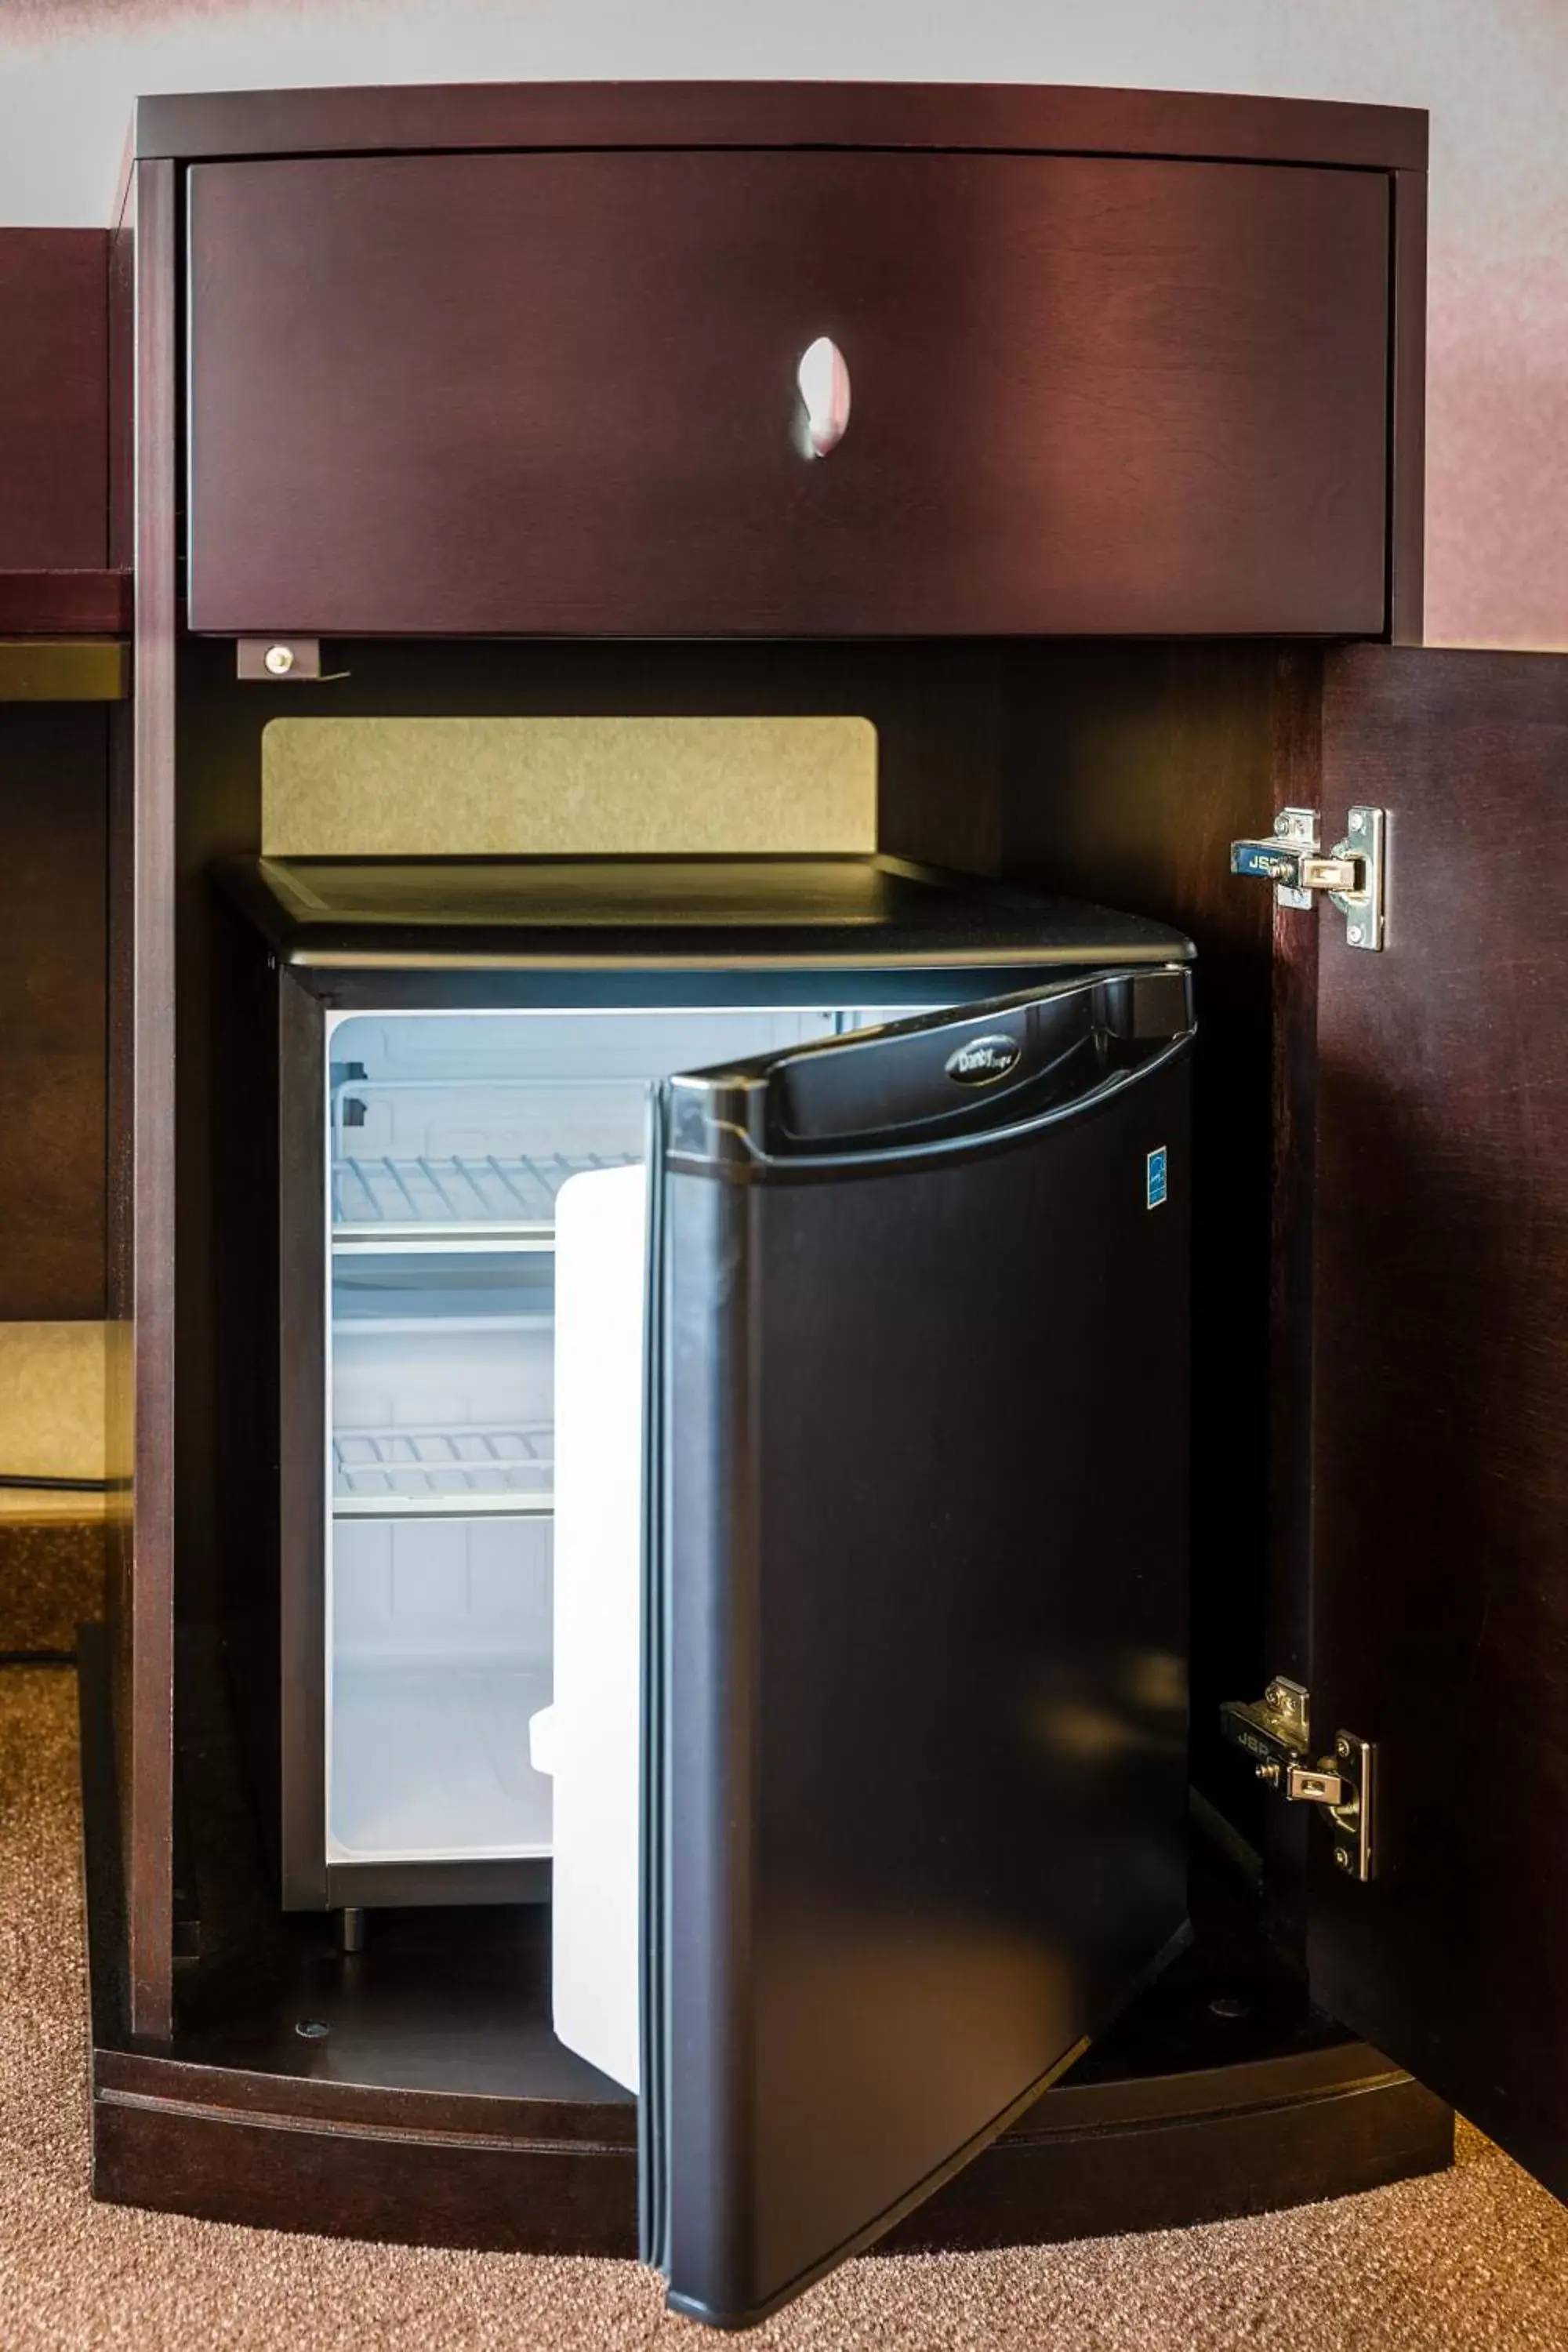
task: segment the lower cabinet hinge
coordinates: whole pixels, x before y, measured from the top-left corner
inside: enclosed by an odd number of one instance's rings
[[[1386,817],[1383,808],[1358,805],[1350,808],[1346,836],[1326,856],[1320,847],[1320,814],[1316,810],[1289,807],[1279,812],[1271,838],[1231,843],[1230,871],[1272,882],[1279,906],[1310,909],[1318,895],[1327,895],[1345,919],[1347,945],[1375,951],[1384,945],[1385,848]]]
[[[1352,1732],[1336,1732],[1331,1753],[1311,1759],[1310,1693],[1305,1686],[1284,1676],[1275,1676],[1260,1701],[1223,1703],[1220,1726],[1226,1737],[1253,1758],[1256,1777],[1289,1801],[1313,1805],[1333,1836],[1335,1866],[1363,1883],[1373,1875],[1374,1748]]]

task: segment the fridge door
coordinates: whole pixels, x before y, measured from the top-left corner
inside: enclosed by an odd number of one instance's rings
[[[1313,1267],[1310,1681],[1315,1746],[1347,1731],[1374,1749],[1369,1880],[1335,1864],[1335,1838],[1311,1836],[1309,1959],[1314,1998],[1474,2121],[1561,2197],[1568,2197],[1568,2043],[1562,1984],[1568,1917],[1568,1093],[1562,1075],[1567,1015],[1568,656],[1366,646],[1331,654],[1324,678],[1322,814],[1331,843],[1357,803],[1385,810],[1386,938],[1382,953],[1358,951],[1331,909],[1316,919]]]
[[[656,1266],[644,1887],[643,2253],[665,2271],[672,2307],[725,2326],[752,2323],[883,2231],[978,2151],[1052,2080],[1185,1936],[1189,978],[1167,969],[1098,974],[669,1082],[653,1166]]]

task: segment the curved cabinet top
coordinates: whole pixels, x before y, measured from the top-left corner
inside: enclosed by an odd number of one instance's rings
[[[132,159],[200,159],[521,148],[746,147],[874,147],[1142,155],[1301,163],[1421,173],[1426,168],[1427,119],[1425,110],[1280,98],[1053,86],[926,83],[685,82],[656,80],[303,89],[143,97],[135,109]]]

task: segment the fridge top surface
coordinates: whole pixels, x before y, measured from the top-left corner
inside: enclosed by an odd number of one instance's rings
[[[219,880],[288,964],[301,968],[664,965],[1024,967],[1187,961],[1194,950],[1180,931],[1143,918],[952,874],[880,855],[810,857],[507,858],[396,860],[382,858],[234,860],[219,869]]]

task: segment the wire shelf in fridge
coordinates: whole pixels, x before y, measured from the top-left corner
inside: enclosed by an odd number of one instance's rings
[[[587,1171],[635,1164],[637,1154],[454,1155],[447,1157],[361,1156],[344,1152],[332,1167],[333,1238],[342,1241],[468,1236],[494,1240],[504,1234],[546,1235],[552,1231],[556,1195],[567,1179]]]
[[[332,1441],[332,1508],[335,1516],[399,1517],[408,1513],[452,1517],[479,1514],[545,1514],[552,1508],[553,1432],[549,1423],[466,1423],[443,1427],[397,1426],[334,1431]]]

